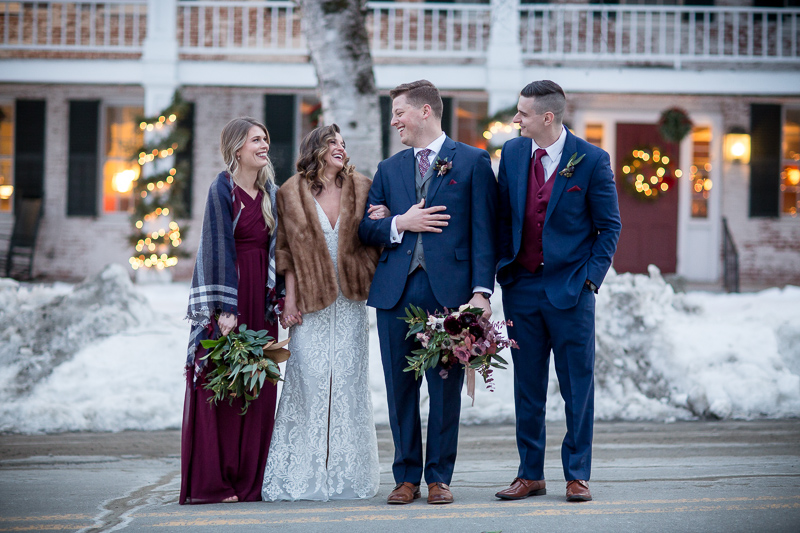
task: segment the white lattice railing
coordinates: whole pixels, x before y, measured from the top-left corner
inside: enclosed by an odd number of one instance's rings
[[[51,0],[35,2],[0,2],[0,49],[15,50],[51,50],[60,51],[140,53],[146,32],[147,0],[120,0],[86,1]]]
[[[797,62],[800,57],[798,47],[800,24],[800,9],[771,9],[724,7],[639,6],[635,5],[608,6],[568,4],[542,5],[521,5],[520,39],[523,57],[528,59],[568,61],[607,61],[621,63],[659,64],[668,63],[678,67],[685,63],[706,62],[736,62],[742,64],[773,62]]]

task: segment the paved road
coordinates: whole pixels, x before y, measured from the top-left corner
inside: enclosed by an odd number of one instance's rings
[[[787,421],[644,423],[597,423],[596,428],[592,490],[596,500],[586,503],[565,503],[558,448],[564,429],[551,423],[546,464],[548,495],[515,502],[498,502],[492,495],[514,478],[517,461],[512,425],[462,426],[459,456],[452,485],[457,503],[444,506],[428,506],[423,499],[403,507],[387,506],[384,502],[393,485],[390,472],[392,446],[388,429],[378,429],[382,472],[379,496],[367,501],[222,504],[199,506],[178,506],[179,472],[179,433],[175,431],[104,434],[80,433],[36,436],[0,435],[0,531],[109,531],[113,530],[173,532],[216,531],[349,532],[553,532],[569,531],[626,532],[800,532],[800,420]]]

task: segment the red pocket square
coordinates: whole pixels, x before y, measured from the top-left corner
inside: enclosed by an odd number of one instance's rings
[[[575,192],[583,190],[578,186],[577,185],[567,190],[569,191],[566,192]]]
[[[449,183],[447,184],[449,185],[453,185],[458,183],[453,179],[451,179]]]

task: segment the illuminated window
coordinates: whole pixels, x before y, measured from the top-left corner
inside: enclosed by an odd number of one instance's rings
[[[603,138],[603,124],[587,124],[585,131],[585,140],[590,143],[598,147],[602,148]]]
[[[691,189],[691,218],[708,218],[708,202],[713,183],[710,177],[711,165],[710,148],[712,136],[710,127],[695,127],[692,131],[692,164],[690,169]]]
[[[12,210],[14,186],[13,175],[14,131],[14,105],[11,103],[0,104],[0,212],[9,212]]]
[[[105,110],[105,150],[103,168],[103,212],[130,212],[133,208],[133,194],[134,182],[138,179],[139,167],[132,159],[132,153],[143,144],[143,135],[136,118],[143,116],[143,108],[134,106],[116,107],[108,106]]]
[[[786,109],[783,127],[783,153],[780,191],[781,189],[782,213],[796,218],[800,207],[800,109]]]

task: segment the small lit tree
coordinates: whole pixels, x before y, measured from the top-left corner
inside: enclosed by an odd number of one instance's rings
[[[133,270],[150,269],[161,271],[177,264],[178,258],[186,254],[179,248],[183,240],[181,229],[175,219],[187,217],[187,210],[184,197],[184,190],[190,178],[191,167],[188,161],[179,161],[178,154],[188,149],[191,138],[191,129],[186,126],[191,108],[176,91],[172,103],[157,116],[142,118],[138,127],[145,132],[145,144],[132,155],[142,169],[134,185],[134,211],[132,217],[133,229],[130,240],[136,251],[129,261]]]

